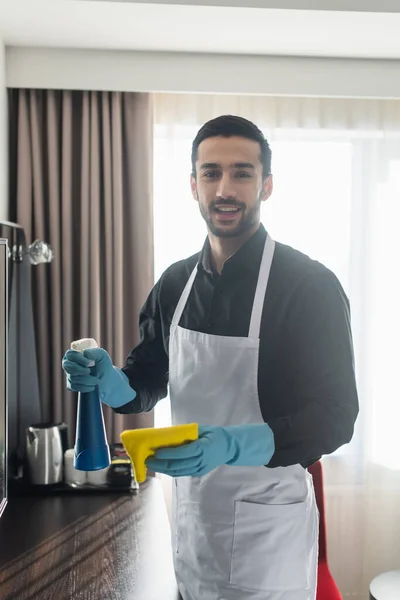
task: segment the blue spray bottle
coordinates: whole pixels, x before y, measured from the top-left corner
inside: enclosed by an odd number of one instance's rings
[[[108,447],[102,408],[97,386],[92,392],[79,393],[78,400],[76,430],[75,447],[74,468],[81,471],[93,471],[103,469],[109,466],[111,462],[109,446]],[[83,353],[84,350],[91,348],[97,348],[98,346],[95,340],[90,338],[85,338],[71,343],[71,349]],[[95,370],[94,362],[91,370]]]

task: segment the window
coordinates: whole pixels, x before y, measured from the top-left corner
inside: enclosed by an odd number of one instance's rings
[[[398,267],[398,225],[400,221],[400,140],[386,139],[376,135],[346,132],[312,131],[303,130],[293,135],[289,131],[275,130],[270,138],[273,154],[274,193],[263,207],[262,220],[272,237],[297,249],[322,262],[337,275],[350,299],[358,385],[361,409],[353,442],[337,452],[356,454],[393,468],[400,468],[400,442],[396,436],[400,413],[396,378],[400,357],[400,311],[400,271]],[[154,146],[155,264],[156,279],[172,263],[200,251],[206,235],[206,228],[191,194],[189,184],[191,143],[198,129],[198,125],[156,125]],[[156,408],[156,425],[169,424],[169,404],[167,399]]]

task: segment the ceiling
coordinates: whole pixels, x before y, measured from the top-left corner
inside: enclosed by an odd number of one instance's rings
[[[375,0],[172,0],[106,0],[104,1],[139,3],[146,4],[167,4],[201,6],[222,6],[233,7],[238,6],[244,7],[282,9],[311,10],[348,11],[375,12],[400,12],[400,8],[398,0],[381,0],[378,2]]]
[[[50,47],[221,53],[246,54],[400,59],[400,12],[370,12],[378,3],[372,0],[337,0],[335,4],[350,7],[359,12],[331,10],[333,0],[284,0],[280,2],[269,0],[175,0],[184,4],[166,4],[167,0],[157,5],[151,0],[139,3],[134,0],[0,0],[0,37],[6,45]],[[381,3],[381,10],[395,10],[400,1],[387,0]],[[249,8],[249,4],[260,6],[298,6],[302,9]],[[211,6],[220,2],[246,6]],[[324,10],[308,10],[303,7],[314,5]]]

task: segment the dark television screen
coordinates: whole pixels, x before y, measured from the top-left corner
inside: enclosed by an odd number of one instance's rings
[[[0,517],[3,512],[7,502],[7,365],[8,343],[8,282],[7,278],[8,264],[8,245],[6,239],[0,239]]]

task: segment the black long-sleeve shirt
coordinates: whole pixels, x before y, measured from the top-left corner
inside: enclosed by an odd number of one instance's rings
[[[277,242],[264,304],[261,324],[258,379],[259,400],[263,418],[274,431],[276,450],[268,467],[285,466],[299,463],[306,467],[325,455],[351,440],[358,411],[358,399],[355,378],[349,302],[336,276],[320,263],[285,245]],[[152,410],[158,401],[167,395],[169,363],[168,350],[170,324],[178,301],[194,267],[199,261],[198,272],[180,322],[184,328],[216,335],[246,337],[248,333],[253,302],[266,235],[265,227],[261,227],[226,263],[220,276],[212,270],[208,239],[200,253],[174,264],[166,270],[151,292],[141,312],[139,320],[141,341],[131,352],[123,369],[137,395],[135,400],[115,410],[120,413],[143,412]]]

